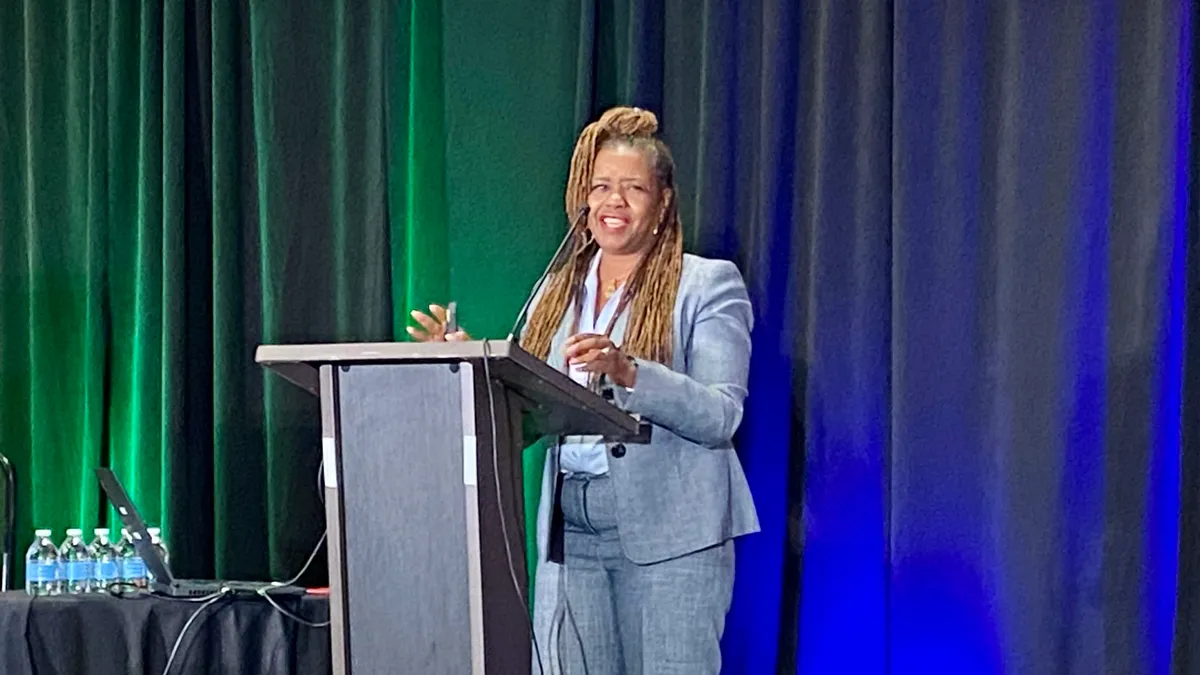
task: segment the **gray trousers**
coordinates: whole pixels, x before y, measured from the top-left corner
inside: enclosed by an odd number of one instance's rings
[[[565,564],[539,563],[535,591],[535,626],[541,667],[545,674],[578,675],[718,675],[721,663],[719,644],[732,595],[734,571],[733,540],[677,558],[649,565],[634,564],[622,551],[617,525],[615,492],[608,475],[565,478],[562,491],[562,505],[565,527]],[[535,660],[532,673],[540,673]]]

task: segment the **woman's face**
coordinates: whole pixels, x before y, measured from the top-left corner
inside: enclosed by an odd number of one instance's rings
[[[659,225],[664,200],[670,193],[660,189],[649,161],[643,151],[627,146],[603,147],[596,155],[588,198],[589,207],[588,226],[601,250],[611,255],[628,255],[644,253],[655,239],[654,229]]]

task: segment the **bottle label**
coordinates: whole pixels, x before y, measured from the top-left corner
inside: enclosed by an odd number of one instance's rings
[[[141,557],[136,556],[124,559],[124,577],[127,579],[141,579],[146,577],[146,569],[144,561]]]
[[[34,561],[27,561],[26,566],[26,579],[34,583],[48,583],[56,580],[56,569],[57,565],[54,563],[46,563]]]
[[[96,577],[97,580],[106,582],[116,580],[118,577],[117,565],[115,561],[103,561],[95,563]]]
[[[66,563],[66,579],[71,582],[84,581],[91,579],[93,575],[92,563],[89,561],[70,561]]]

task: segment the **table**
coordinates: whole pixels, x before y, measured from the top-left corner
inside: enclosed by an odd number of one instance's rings
[[[118,597],[100,594],[32,598],[19,591],[0,594],[0,672],[11,675],[162,675],[168,655],[184,625],[201,604],[146,595]],[[171,675],[197,674],[228,675],[325,675],[330,673],[330,636],[327,628],[311,628],[286,617],[261,598],[251,597],[224,597],[204,609],[188,629],[170,670]],[[273,596],[282,607],[311,622],[322,622],[328,618],[328,599],[316,596],[294,597]]]

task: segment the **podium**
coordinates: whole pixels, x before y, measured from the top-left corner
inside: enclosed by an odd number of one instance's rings
[[[328,546],[333,675],[375,675],[379,673],[463,674],[530,673],[532,654],[521,451],[525,447],[523,425],[538,435],[597,434],[613,441],[645,441],[650,427],[509,341],[268,345],[258,347],[256,361],[319,398]]]

